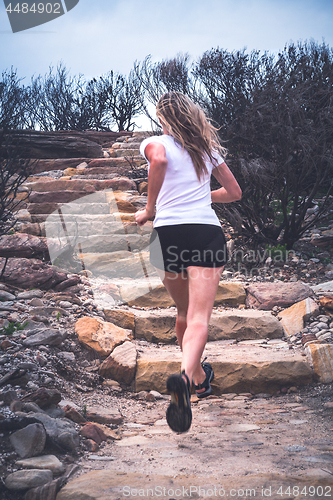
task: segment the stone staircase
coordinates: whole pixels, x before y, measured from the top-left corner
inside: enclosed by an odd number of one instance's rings
[[[39,236],[47,236],[52,263],[71,270],[76,264],[76,271],[88,277],[97,300],[107,320],[128,329],[128,318],[131,317],[133,334],[138,354],[135,381],[135,391],[154,389],[164,393],[166,379],[169,374],[179,370],[181,355],[179,347],[175,345],[174,323],[176,313],[172,303],[149,261],[148,248],[153,223],[148,223],[140,229],[133,220],[135,211],[146,205],[146,173],[144,168],[140,179],[140,168],[145,164],[139,153],[139,146],[145,134],[135,133],[129,137],[124,136],[104,150],[104,158],[88,159],[79,158],[78,162],[42,160],[38,167],[53,168],[28,180],[23,189],[30,191],[29,204],[18,213],[17,230]],[[313,382],[313,372],[301,349],[288,347],[281,322],[269,312],[245,309],[246,291],[241,283],[221,282],[210,324],[208,343],[204,355],[208,356],[214,367],[215,375],[213,386],[215,394],[230,392],[243,393],[270,393]],[[101,282],[117,292],[104,301],[100,293]],[[127,174],[135,168],[138,179],[128,179]],[[69,251],[74,257],[68,260]]]

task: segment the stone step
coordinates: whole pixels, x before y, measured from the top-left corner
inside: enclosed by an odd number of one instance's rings
[[[215,375],[212,385],[215,396],[225,393],[274,393],[281,389],[286,387],[307,385],[313,382],[313,372],[306,358],[298,351],[290,351],[287,347],[271,344],[261,346],[248,344],[244,345],[240,344],[231,345],[228,341],[207,342],[203,356],[207,356],[213,367]],[[135,378],[135,388],[136,392],[155,390],[162,393],[166,393],[166,380],[170,374],[179,372],[181,361],[181,352],[179,347],[171,345],[155,347],[152,345],[148,347],[140,347],[138,352],[137,367]]]
[[[174,306],[174,303],[159,277],[155,277],[156,273],[152,274],[148,279],[142,275],[141,279],[131,280],[122,279],[121,281],[113,280],[112,282],[118,286],[122,301],[132,307],[146,307],[165,308]],[[215,300],[215,306],[224,304],[236,307],[245,303],[246,295],[245,289],[243,284],[238,282],[226,282],[220,281]]]
[[[104,213],[85,213],[79,214],[80,221],[88,220],[92,223],[96,222],[96,224],[108,222],[113,223],[115,219],[115,221],[121,221],[124,226],[132,225],[136,224],[135,221],[134,213],[124,213],[120,212],[112,213],[106,212],[104,209]],[[42,211],[44,204],[38,212],[36,208],[36,213],[31,213],[27,210],[30,217],[30,221],[33,223],[43,223],[47,220],[50,222],[56,222],[59,217],[58,209],[60,206],[61,210],[65,205],[58,204],[54,204],[56,210],[50,211],[50,213],[45,213]],[[66,213],[66,221],[78,220],[78,214],[72,213]],[[151,233],[151,225],[147,226],[142,228],[144,233],[148,231],[148,227]],[[45,206],[51,210],[52,207],[48,207],[46,203]],[[103,206],[107,206],[107,204],[103,204]],[[24,222],[28,222],[25,219]],[[92,204],[86,204],[89,205],[94,205]],[[56,220],[54,220],[56,216]]]
[[[149,263],[149,251],[143,251],[134,253],[124,250],[120,250],[116,252],[98,253],[84,253],[80,254],[80,258],[81,258],[86,270],[90,271],[96,276],[101,276],[111,279],[122,279],[129,278],[133,280],[139,279],[144,277],[147,272],[149,276],[158,277],[155,268]],[[132,286],[136,286],[134,282]]]
[[[25,184],[31,191],[44,192],[69,190],[78,191],[86,191],[88,194],[94,191],[103,191],[108,189],[124,191],[132,190],[136,191],[136,185],[134,181],[124,177],[118,177],[118,178],[107,180],[93,180],[79,179],[71,180],[66,179],[50,180],[41,180]]]
[[[212,342],[222,340],[249,341],[259,342],[264,341],[283,338],[284,332],[281,322],[274,316],[267,312],[255,310],[242,310],[231,308],[224,310],[213,310],[209,324],[208,335],[208,340]],[[137,339],[142,339],[154,343],[170,344],[176,341],[175,327],[176,313],[176,309],[170,307],[167,309],[151,310],[125,309],[104,309],[105,316],[108,321],[124,328],[128,328],[130,318],[132,323],[134,336]],[[283,342],[284,347],[288,348],[288,344]],[[122,288],[120,285],[119,290],[122,295]]]
[[[116,155],[117,158],[122,157],[131,157],[135,158],[135,157],[139,156],[140,152],[139,149],[134,149],[127,147],[120,147],[122,148],[118,149],[115,151]]]
[[[121,168],[126,168],[127,171],[133,166],[138,167],[146,163],[146,160],[140,155],[130,156],[126,156],[126,153],[122,152],[120,156],[116,157],[102,158],[97,158],[92,160],[88,162],[88,168],[112,167]]]
[[[28,212],[32,215],[42,214],[47,216],[60,209],[63,214],[79,215],[84,214],[110,214],[110,209],[109,204],[105,203],[70,203],[66,204],[56,203],[31,203],[27,205]]]
[[[125,234],[121,226],[119,229],[120,234],[103,235],[99,234],[93,234],[85,237],[76,232],[74,224],[73,227],[67,227],[67,235],[62,237],[57,237],[57,231],[50,232],[48,226],[46,231],[48,246],[51,247],[57,243],[64,248],[69,242],[74,249],[74,252],[83,253],[83,259],[85,259],[84,254],[88,253],[103,254],[107,253],[112,254],[121,251],[132,252],[135,250],[142,250],[148,247],[150,239],[150,235],[129,234]],[[53,261],[59,254],[59,253],[55,256],[50,255]]]

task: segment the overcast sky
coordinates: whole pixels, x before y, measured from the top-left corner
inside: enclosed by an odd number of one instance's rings
[[[0,71],[14,67],[20,77],[25,77],[24,83],[28,84],[32,75],[44,75],[50,66],[56,67],[61,60],[73,76],[81,74],[88,78],[97,77],[111,70],[125,74],[129,72],[135,60],[141,61],[150,53],[154,62],[175,56],[179,52],[188,53],[194,60],[211,48],[218,47],[232,51],[245,48],[249,51],[256,49],[263,51],[276,52],[284,47],[286,43],[313,39],[320,43],[324,41],[333,48],[333,0],[82,0],[71,10],[61,17],[38,27],[12,34],[4,3],[0,0]],[[16,0],[11,4],[16,6]]]
[[[142,61],[149,53],[155,61],[175,56],[178,52],[189,53],[194,59],[213,47],[235,50],[244,48],[266,50],[273,52],[283,48],[287,42],[313,39],[321,43],[323,39],[333,48],[333,0],[140,0],[80,0],[78,5],[61,17],[41,26],[17,33],[12,33],[3,2],[0,0],[0,67],[2,71],[13,66],[21,77],[26,77],[28,82],[32,74],[46,74],[50,65],[56,66],[62,60],[72,75],[81,73],[87,78],[101,75],[112,69],[117,72],[128,73],[135,60]]]

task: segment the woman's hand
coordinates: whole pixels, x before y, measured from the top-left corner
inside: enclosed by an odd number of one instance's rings
[[[143,209],[142,209],[136,212],[134,216],[135,216],[136,223],[140,226],[144,225],[153,215],[151,212],[149,212],[147,208]]]

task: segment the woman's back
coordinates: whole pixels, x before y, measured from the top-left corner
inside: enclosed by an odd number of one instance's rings
[[[168,135],[150,137],[144,140],[141,145],[140,150],[141,154],[145,156],[144,152],[147,145],[154,142],[160,143],[164,146],[168,163],[164,180],[156,201],[156,215],[154,223],[154,227],[187,223],[197,223],[219,225],[220,224],[211,206],[210,175],[215,166],[210,161],[206,161],[207,173],[202,174],[200,181],[197,174],[190,156],[175,140],[172,136]],[[223,159],[217,153],[213,156],[217,159],[217,164],[223,163]]]

